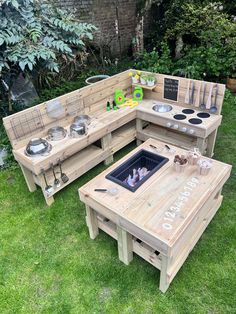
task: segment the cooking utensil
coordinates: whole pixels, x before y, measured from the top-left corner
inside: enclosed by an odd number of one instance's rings
[[[188,80],[188,84],[186,93],[185,98],[185,103],[188,104],[189,104],[190,89],[190,86],[191,80]]]
[[[157,147],[151,144],[148,146],[150,147],[154,150],[156,151],[154,152],[160,153],[161,153],[161,152],[163,149],[163,147]]]
[[[68,182],[69,178],[68,177],[64,172],[63,174],[62,167],[62,163],[60,159],[59,158],[59,162],[58,162],[60,170],[61,177],[61,181],[64,183]]]
[[[192,81],[192,86],[191,97],[190,104],[194,105],[193,104],[194,100],[195,84],[194,81]]]
[[[196,99],[195,104],[196,107],[199,107],[200,103],[200,99],[201,87],[201,83],[200,81],[198,88]]]
[[[174,154],[176,150],[173,148],[172,148],[166,144],[165,145],[165,151],[171,154]]]
[[[200,106],[200,109],[204,110],[205,108],[206,110],[206,106],[204,101],[205,101],[206,86],[206,84],[207,83],[203,82],[203,93],[202,102]]]
[[[67,132],[64,128],[59,126],[54,126],[56,127],[53,127],[48,130],[48,134],[47,139],[53,141],[57,141],[62,139],[66,137]]]
[[[79,122],[81,123],[73,123],[70,127],[70,137],[73,138],[77,138],[82,136],[87,135],[88,131],[87,131],[88,129],[87,124],[83,122]]]
[[[54,190],[53,186],[49,185],[47,181],[45,172],[42,168],[41,172],[44,178],[45,183],[45,187],[44,190],[47,197],[49,197],[54,191]]]
[[[50,144],[45,140],[41,138],[33,138],[35,139],[31,139],[27,145],[25,150],[25,154],[30,157],[36,156],[40,155],[45,156],[49,154],[52,148],[52,145]]]
[[[213,85],[215,84],[211,83],[210,86],[210,88],[208,98],[206,104],[206,109],[210,109],[211,105],[212,97]]]
[[[218,89],[218,84],[216,84],[215,98],[214,105],[210,107],[210,108],[209,112],[214,114],[215,113],[216,113],[218,109],[217,108],[216,104],[217,104]]]
[[[91,121],[91,120],[90,116],[83,114],[85,115],[80,115],[75,117],[74,119],[74,123],[78,124],[83,123],[87,123],[85,124],[90,125]]]
[[[61,184],[60,180],[56,177],[55,170],[53,163],[52,162],[51,167],[53,173],[54,179],[54,186],[58,188],[59,186],[60,188]]]
[[[119,190],[116,188],[111,188],[109,189],[94,189],[94,191],[99,192],[108,193],[112,195],[117,195]]]
[[[65,109],[62,105],[60,101],[57,98],[56,100],[52,100],[47,102],[46,105],[46,112],[48,116],[49,117],[53,119],[57,119],[61,118],[65,116]]]

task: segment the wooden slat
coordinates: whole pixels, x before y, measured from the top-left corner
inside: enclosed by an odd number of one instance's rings
[[[26,145],[29,139],[33,137],[31,133],[27,136],[23,138],[16,139],[14,132],[12,128],[12,119],[16,119],[15,120],[23,118],[26,114],[30,114],[34,109],[39,110],[42,117],[44,128],[43,132],[38,132],[37,137],[41,136],[42,137],[46,135],[47,130],[51,127],[60,125],[64,127],[72,122],[74,114],[71,115],[71,111],[74,111],[76,107],[76,100],[78,103],[78,113],[82,113],[86,111],[87,107],[91,113],[94,110],[90,110],[90,106],[103,99],[105,100],[107,96],[111,96],[111,95],[115,89],[120,86],[122,88],[127,89],[131,86],[131,82],[127,75],[129,71],[125,71],[114,76],[101,81],[89,86],[84,87],[51,100],[49,101],[59,101],[65,109],[65,117],[55,120],[47,116],[46,110],[46,106],[47,102],[42,103],[31,108],[29,108],[4,118],[3,120],[4,126],[6,130],[11,143],[14,149],[17,149]],[[25,129],[26,135],[28,131],[28,127],[26,124]],[[88,99],[90,100],[88,103]],[[71,107],[75,107],[71,109]]]
[[[189,79],[188,79],[181,77],[167,75],[154,73],[156,78],[157,84],[156,83],[156,88],[151,91],[145,90],[145,98],[154,99],[160,101],[164,101],[164,102],[172,104],[174,102],[163,98],[164,90],[164,78],[178,79],[179,81],[179,94],[178,101],[174,103],[179,106],[183,106],[186,107],[191,108],[195,107],[197,95],[197,87],[202,83],[202,87],[200,93],[200,99],[202,99],[203,95],[203,81],[195,80],[190,80],[193,81],[195,85],[196,90],[195,88],[194,100],[193,105],[188,105],[185,103],[185,99],[186,93],[188,87]],[[218,84],[218,88],[217,106],[218,110],[215,115],[219,115],[221,112],[224,98],[225,90],[225,85],[223,84]],[[206,85],[205,102],[205,104],[209,95],[209,94],[211,82],[210,82],[205,81]],[[214,99],[215,91],[214,89],[212,100],[214,103]],[[153,74],[153,73],[144,71],[143,73],[148,74]],[[130,70],[133,71],[137,71],[135,70]]]
[[[190,137],[180,133],[175,132],[172,130],[160,127],[156,125],[150,124],[150,125],[141,131],[137,131],[137,139],[144,141],[145,141],[150,138],[160,140],[169,144],[175,145],[184,149],[188,149],[188,150],[194,147],[197,147],[197,142],[195,137]]]

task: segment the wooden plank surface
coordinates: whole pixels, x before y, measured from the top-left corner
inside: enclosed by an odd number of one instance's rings
[[[191,136],[197,136],[205,138],[215,129],[220,125],[222,117],[221,115],[215,115],[211,114],[209,118],[202,118],[202,124],[196,125],[189,123],[188,120],[192,118],[197,118],[197,113],[202,112],[195,109],[195,113],[186,115],[187,118],[183,120],[174,120],[174,115],[182,113],[183,106],[182,108],[172,103],[171,105],[173,108],[171,111],[164,113],[155,112],[152,108],[155,104],[161,104],[166,102],[158,102],[152,99],[148,100],[145,99],[140,102],[137,108],[137,118],[157,124],[166,127],[167,122],[172,122],[170,123],[179,125],[179,129],[182,126],[186,127],[195,131],[195,133]]]
[[[217,186],[222,185],[222,180],[226,182],[231,170],[231,166],[215,160],[213,162],[213,167],[207,176],[200,176],[198,175],[196,166],[189,166],[183,174],[176,173],[173,167],[173,162],[174,154],[170,154],[164,148],[164,143],[150,139],[143,144],[85,185],[78,190],[83,201],[91,199],[103,206],[107,208],[122,220],[127,222],[128,227],[130,223],[134,228],[134,232],[130,232],[135,235],[135,227],[140,230],[158,240],[160,240],[170,246],[176,241],[183,227],[189,223],[196,213],[204,204]],[[154,150],[149,145],[151,144],[157,146],[160,154],[170,159],[167,163],[149,179],[134,193],[106,179],[105,175],[114,169],[129,157],[142,148],[146,149],[153,152]],[[107,188],[117,187],[119,191],[118,195],[114,196],[94,192],[94,188],[99,187]],[[175,147],[176,153],[181,154],[186,154],[185,150]]]
[[[88,108],[88,111],[93,113],[92,107],[98,102],[102,100],[105,108],[106,104],[106,97],[111,96],[114,91],[120,86],[120,88],[128,89],[131,85],[131,81],[128,76],[129,70],[123,72],[101,81],[55,98],[48,101],[59,101],[65,111],[65,116],[58,119],[53,119],[47,116],[46,107],[48,102],[44,102],[33,107],[24,110],[6,117],[3,119],[3,123],[13,148],[16,149],[25,146],[31,137],[36,137],[33,132],[30,132],[30,124],[39,123],[42,118],[43,128],[40,132],[37,132],[37,137],[44,137],[48,129],[54,126],[65,126],[71,123],[76,113],[79,114],[85,113]],[[13,121],[23,121],[26,115],[31,116],[36,109],[40,114],[40,118],[37,122],[35,119],[31,119],[31,122],[23,123],[19,131],[25,135],[17,138],[13,127]]]
[[[62,161],[66,159],[80,150],[81,150],[104,136],[108,133],[131,121],[135,118],[136,114],[135,110],[125,107],[117,111],[105,112],[98,117],[92,117],[92,121],[89,127],[87,135],[77,138],[72,139],[67,137],[59,141],[51,142],[52,146],[52,150],[48,156],[39,156],[29,157],[24,154],[25,148],[26,147],[22,147],[16,150],[13,150],[13,153],[17,161],[38,175],[43,167],[46,171],[50,167],[50,163],[57,164],[59,157]],[[68,133],[69,135],[69,125],[65,127]]]

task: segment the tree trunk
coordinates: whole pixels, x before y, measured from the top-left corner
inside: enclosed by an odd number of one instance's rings
[[[182,35],[179,35],[176,40],[175,55],[175,59],[177,60],[181,58],[182,56],[182,51],[184,44],[183,40]]]

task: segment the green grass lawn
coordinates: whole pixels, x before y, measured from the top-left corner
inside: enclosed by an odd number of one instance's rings
[[[161,293],[158,288],[159,280],[159,271],[137,256],[128,267],[118,260],[116,241],[101,231],[95,242],[90,240],[85,222],[85,209],[78,196],[78,188],[106,168],[102,164],[93,169],[57,194],[54,203],[51,207],[47,207],[40,189],[33,193],[29,193],[22,174],[18,167],[0,172],[0,313],[162,313],[208,313],[236,313],[236,248],[236,226],[235,222],[236,204],[236,100],[227,94],[223,112],[223,123],[219,130],[214,158],[234,165],[231,177],[223,189],[224,200],[223,204],[165,294]],[[135,147],[131,144],[116,155],[116,160]]]

